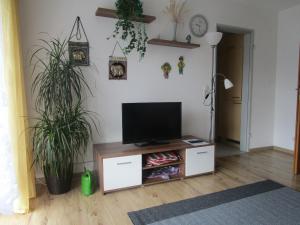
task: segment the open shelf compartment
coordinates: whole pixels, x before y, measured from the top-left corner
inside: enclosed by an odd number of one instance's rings
[[[146,159],[149,154],[144,154],[143,157],[143,168],[142,175],[143,185],[148,185],[166,182],[177,180],[184,178],[185,174],[185,158],[184,160],[185,155],[185,151],[183,150],[178,150],[174,151],[169,151],[175,153],[179,156],[179,160],[177,161],[172,162],[159,165],[151,166],[147,166],[146,163]],[[147,178],[148,175],[152,172],[156,170],[160,170],[169,167],[175,167],[179,169],[178,174],[174,175],[170,175],[169,179],[157,178]]]

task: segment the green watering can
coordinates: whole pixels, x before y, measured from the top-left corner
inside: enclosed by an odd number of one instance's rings
[[[92,172],[88,170],[84,170],[86,171],[82,174],[81,179],[81,190],[83,195],[88,196],[92,194]]]

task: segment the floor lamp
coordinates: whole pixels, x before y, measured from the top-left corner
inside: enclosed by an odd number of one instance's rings
[[[209,96],[211,100],[210,103],[210,125],[209,138],[209,142],[212,142],[213,125],[214,111],[214,99],[216,90],[216,77],[219,75],[223,77],[224,79],[224,85],[225,89],[229,89],[233,87],[233,83],[222,74],[217,74],[215,70],[216,70],[216,64],[215,60],[216,54],[216,48],[220,41],[221,41],[223,34],[219,32],[210,32],[206,34],[206,39],[207,43],[211,46],[212,50],[212,59],[211,78],[211,89],[209,93],[205,94],[205,98],[206,100]]]

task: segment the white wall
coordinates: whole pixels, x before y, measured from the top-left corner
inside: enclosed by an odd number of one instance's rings
[[[299,24],[300,18],[300,5],[290,9],[284,10],[279,13],[278,26],[277,62],[276,86],[275,103],[274,136],[274,145],[280,147],[292,150],[294,147],[295,125],[296,119],[296,111],[297,95],[296,91],[298,79],[299,46],[300,42],[300,28]]]
[[[21,2],[21,18],[22,36],[25,59],[28,93],[28,99],[31,106],[30,111],[33,116],[33,105],[30,90],[31,79],[28,58],[32,49],[38,38],[43,37],[39,32],[46,32],[55,37],[65,37],[69,34],[76,16],[80,16],[86,29],[91,47],[90,57],[96,68],[87,72],[87,76],[95,96],[88,99],[88,105],[91,110],[100,114],[101,129],[101,136],[95,135],[94,142],[108,142],[121,140],[121,102],[158,101],[183,101],[183,133],[204,137],[208,137],[209,121],[209,108],[202,106],[202,90],[205,85],[209,84],[211,59],[211,50],[206,44],[204,39],[193,38],[193,42],[200,43],[201,47],[194,50],[188,50],[176,48],[153,46],[148,46],[147,54],[144,60],[140,62],[135,54],[128,57],[128,81],[109,81],[107,73],[108,69],[108,58],[112,51],[115,42],[113,40],[107,41],[106,37],[110,35],[114,27],[115,20],[94,16],[97,6],[112,8],[115,2],[111,0],[91,0],[87,1],[77,0],[27,0]],[[188,20],[193,14],[200,13],[206,16],[210,25],[209,30],[214,31],[217,23],[251,29],[255,31],[255,44],[252,98],[251,131],[252,137],[250,143],[251,147],[269,146],[273,144],[273,120],[276,54],[277,14],[249,7],[226,0],[189,0],[189,6],[190,10],[183,28],[179,29],[179,39],[183,39],[188,33]],[[156,16],[157,20],[153,24],[147,25],[149,37],[156,37],[160,33],[162,37],[172,38],[171,25],[161,11],[168,2],[167,0],[144,0],[144,13]],[[169,80],[164,80],[160,67],[166,60],[172,64],[173,69]],[[186,59],[185,75],[179,77],[176,66],[177,60],[182,54]],[[92,152],[90,148],[87,160],[92,160]]]

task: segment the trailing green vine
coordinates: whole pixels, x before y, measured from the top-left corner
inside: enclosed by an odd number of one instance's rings
[[[117,14],[119,18],[115,26],[115,29],[112,36],[115,38],[120,35],[121,39],[129,42],[127,46],[123,50],[125,54],[129,54],[135,49],[139,54],[140,58],[143,58],[146,52],[146,45],[148,38],[146,31],[145,25],[137,22],[131,21],[135,18],[143,18],[143,6],[141,0],[117,0],[115,4],[117,9]]]

